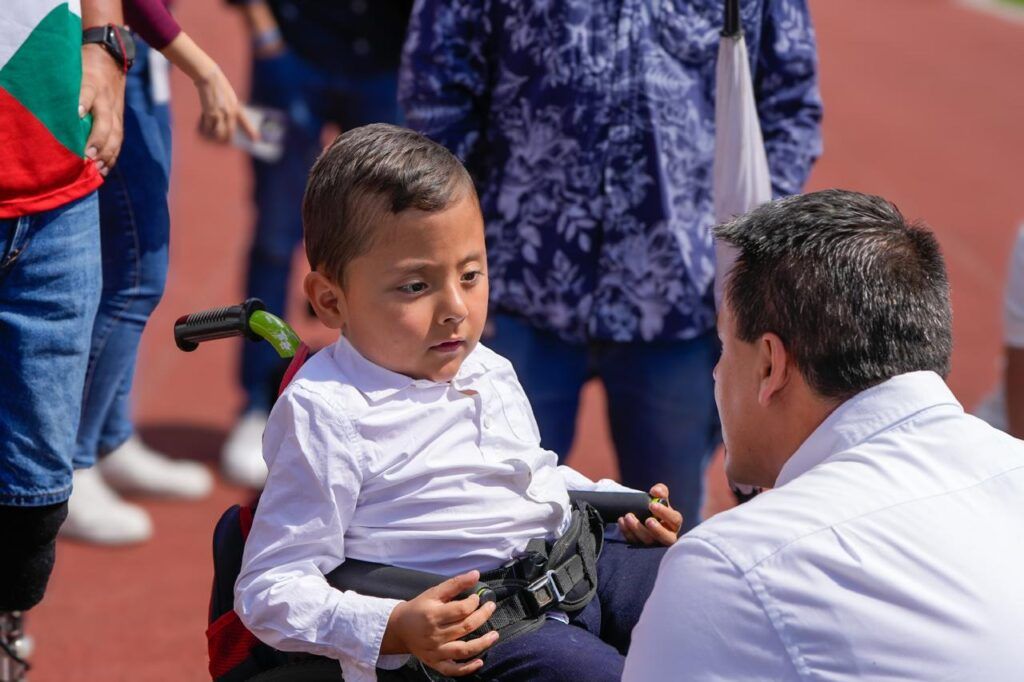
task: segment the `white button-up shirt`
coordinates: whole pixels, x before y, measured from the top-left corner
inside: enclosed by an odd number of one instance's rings
[[[339,659],[347,682],[374,678],[374,666],[394,667],[406,657],[377,657],[394,601],[337,591],[322,577],[349,557],[449,575],[498,567],[523,550],[531,538],[559,536],[571,521],[567,489],[626,490],[612,481],[593,482],[568,467],[558,467],[556,455],[540,447],[539,433],[528,401],[509,362],[479,344],[450,383],[414,380],[370,363],[344,339],[311,357],[274,406],[264,434],[263,447],[269,474],[246,545],[235,592],[235,607],[243,623],[263,641],[281,650],[311,652]]]
[[[666,553],[652,594],[634,631],[623,679],[736,680],[1024,680],[1024,444],[966,414],[941,379],[930,371],[900,375],[843,403],[807,439],[782,469],[774,489],[693,529]]]

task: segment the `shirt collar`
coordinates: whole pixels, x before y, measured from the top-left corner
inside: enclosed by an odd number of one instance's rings
[[[373,402],[378,402],[388,399],[409,388],[428,388],[449,384],[425,379],[414,379],[405,375],[386,369],[366,358],[353,346],[345,336],[341,335],[331,351],[335,361],[351,384]],[[471,387],[478,378],[495,366],[490,357],[491,353],[478,344],[464,361],[451,384],[460,389]]]
[[[775,487],[781,487],[829,458],[922,411],[940,405],[952,405],[962,412],[962,408],[942,378],[930,371],[919,371],[899,375],[853,396],[833,411],[801,445],[783,466],[777,478]]]

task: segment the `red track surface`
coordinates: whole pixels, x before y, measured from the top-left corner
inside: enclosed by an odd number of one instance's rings
[[[813,176],[811,188],[835,186],[877,192],[895,200],[908,215],[931,223],[945,248],[953,283],[956,345],[951,385],[964,403],[973,406],[995,380],[1000,346],[1000,296],[1013,232],[1024,211],[1019,167],[1024,156],[1024,93],[1019,80],[1024,62],[1024,27],[964,9],[946,0],[811,0],[819,35],[826,116],[826,151]],[[245,497],[244,491],[219,484],[211,499],[192,505],[145,501],[155,520],[156,539],[143,547],[107,551],[62,541],[48,597],[31,615],[30,628],[37,641],[33,681],[202,680],[206,678],[205,612],[210,576],[209,546],[212,527],[221,509]],[[193,133],[197,110],[190,84],[175,75],[176,125],[171,271],[166,295],[145,334],[136,381],[137,414],[145,439],[175,456],[213,463],[241,399],[233,382],[237,346],[224,342],[185,356],[174,348],[170,333],[172,320],[181,313],[239,300],[250,217],[247,165],[241,153],[205,145]],[[194,1],[178,3],[180,23],[215,56],[236,85],[244,86],[245,47],[239,26],[221,5]],[[592,476],[615,473],[599,387],[589,387],[573,464]],[[712,470],[711,511],[726,504],[719,468]]]

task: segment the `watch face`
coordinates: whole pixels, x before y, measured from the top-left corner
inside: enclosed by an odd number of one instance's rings
[[[108,24],[104,26],[85,29],[83,33],[83,44],[90,43],[95,43],[100,45],[126,70],[131,67],[136,55],[135,43],[131,33],[123,27]]]
[[[136,56],[136,46],[131,32],[122,27],[115,27],[119,34],[123,43],[126,60],[129,66],[132,64]]]

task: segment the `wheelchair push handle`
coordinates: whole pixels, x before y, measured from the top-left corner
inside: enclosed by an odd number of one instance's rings
[[[205,310],[179,317],[174,326],[174,336],[177,347],[183,351],[190,352],[196,349],[201,342],[238,336],[246,336],[255,340],[259,339],[249,326],[249,319],[253,312],[266,309],[264,305],[259,299],[249,299],[240,304]]]
[[[180,350],[188,352],[195,350],[200,343],[211,340],[243,336],[255,341],[264,340],[271,344],[281,358],[293,358],[303,343],[290,326],[280,318],[266,311],[264,303],[256,298],[250,298],[240,304],[207,310],[182,316],[175,322],[174,331],[175,343]]]

